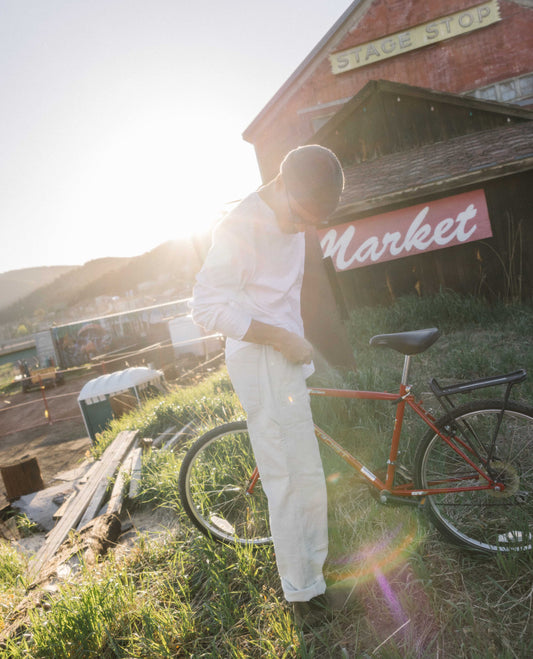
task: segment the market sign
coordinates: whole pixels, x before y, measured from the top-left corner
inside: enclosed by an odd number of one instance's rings
[[[361,67],[423,47],[486,27],[500,20],[498,0],[491,1],[431,21],[411,28],[405,31],[394,33],[366,43],[333,54],[329,56],[333,74],[338,74]]]
[[[430,202],[347,223],[319,231],[319,237],[324,257],[331,257],[337,271],[343,271],[453,246],[493,236],[484,191],[480,189]]]

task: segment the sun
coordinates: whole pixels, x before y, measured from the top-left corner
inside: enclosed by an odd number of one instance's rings
[[[65,188],[70,197],[69,205],[76,208],[77,221],[84,227],[83,239],[88,250],[102,254],[102,240],[108,255],[135,255],[149,250],[161,243],[208,232],[231,204],[257,188],[261,182],[252,147],[241,140],[239,133],[229,134],[222,117],[218,126],[211,117],[207,126],[207,117],[191,119],[153,111],[136,114],[111,132],[102,128],[101,137],[91,147],[80,169]]]

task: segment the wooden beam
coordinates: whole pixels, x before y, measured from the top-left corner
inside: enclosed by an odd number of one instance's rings
[[[105,511],[105,515],[119,515],[121,509],[127,477],[131,473],[134,455],[136,450],[140,448],[134,445],[123,462],[118,472],[110,498]]]
[[[80,490],[79,494],[74,498],[61,519],[52,530],[43,546],[30,563],[28,573],[30,580],[35,580],[43,567],[54,555],[72,528],[76,526],[82,517],[101,481],[108,479],[112,475],[123,458],[134,442],[138,431],[122,431],[105,451],[100,461],[91,468],[91,476]]]
[[[132,464],[130,484],[128,497],[132,501],[138,494],[140,486],[142,470],[142,459],[143,447],[139,446],[134,448],[132,458]]]
[[[105,468],[90,500],[80,520],[77,525],[77,531],[81,530],[87,523],[97,516],[105,498],[106,493],[109,487],[109,482],[118,468],[118,466],[124,459],[126,452],[130,447],[131,442],[126,449],[117,451],[117,453],[107,459]]]

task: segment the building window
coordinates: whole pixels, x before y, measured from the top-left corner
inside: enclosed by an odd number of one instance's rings
[[[478,98],[485,100],[498,100],[496,87],[494,84],[493,86],[481,89],[475,91],[472,95]]]
[[[519,79],[521,97],[525,98],[533,98],[533,74],[523,77]]]
[[[503,82],[499,84],[499,90],[502,102],[512,102],[520,95],[516,88],[518,81],[513,80],[508,82]]]
[[[533,104],[533,72],[522,76],[513,78],[473,90],[467,93],[467,95],[486,100],[493,100],[506,103],[511,103],[519,105],[528,105]]]

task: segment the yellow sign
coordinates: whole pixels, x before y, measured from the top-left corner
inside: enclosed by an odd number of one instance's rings
[[[357,68],[369,65],[441,41],[483,28],[500,20],[498,0],[491,0],[484,3],[414,27],[402,32],[398,32],[330,55],[330,60],[333,74],[339,74]]]

